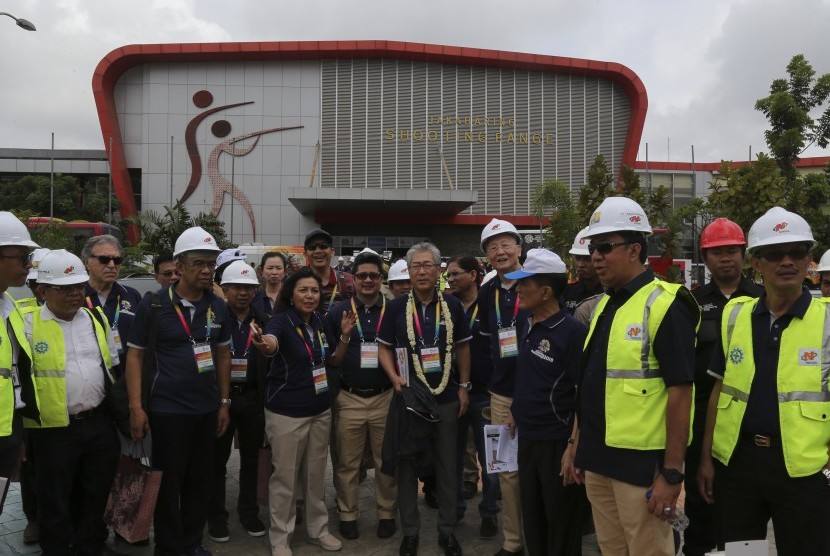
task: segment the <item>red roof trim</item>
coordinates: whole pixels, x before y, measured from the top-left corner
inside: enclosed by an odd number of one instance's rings
[[[121,135],[114,103],[114,86],[121,75],[130,68],[144,63],[212,61],[234,61],[363,57],[403,59],[575,74],[609,79],[623,87],[631,103],[631,115],[621,163],[634,166],[644,125],[648,101],[645,86],[634,72],[622,64],[564,57],[395,41],[330,41],[226,43],[148,44],[122,46],[110,52],[99,63],[92,78],[92,87],[105,144],[108,149],[111,136],[113,152],[109,154],[115,192],[121,203],[123,216],[133,216],[136,210],[132,195],[132,188],[127,171]]]
[[[721,170],[722,162],[717,162],[695,163],[694,165],[690,162],[671,162],[649,161],[647,165],[645,161],[636,161],[633,167],[638,170],[645,170],[647,166],[650,171],[693,171],[691,170],[717,172]],[[799,159],[796,166],[800,168],[806,168],[826,166],[830,161],[830,157],[808,157]],[[732,168],[740,167],[748,165],[750,161],[728,161]]]

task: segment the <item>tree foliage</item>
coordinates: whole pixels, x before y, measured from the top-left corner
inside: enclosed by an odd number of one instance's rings
[[[223,249],[231,247],[228,241],[223,222],[211,214],[207,213],[200,213],[194,218],[182,203],[178,202],[172,207],[164,206],[164,214],[153,211],[142,211],[132,218],[127,220],[128,224],[138,226],[141,237],[138,247],[140,252],[145,256],[151,256],[173,252],[176,239],[187,229],[196,226],[200,226],[210,233],[216,241],[218,246]]]
[[[566,256],[577,233],[583,226],[573,203],[568,185],[558,180],[545,180],[545,182],[536,186],[531,201],[532,208],[539,219],[541,229],[544,216],[548,217],[549,223],[544,235],[545,246],[562,256]]]
[[[617,192],[614,185],[614,177],[609,170],[606,163],[603,155],[597,155],[588,171],[587,178],[587,183],[580,189],[579,198],[577,209],[577,214],[581,222],[587,223],[592,213],[606,197],[613,195]]]
[[[62,174],[54,174],[54,217],[66,220],[84,220],[96,222],[107,222],[109,197],[107,186],[95,188],[95,184]],[[16,210],[27,211],[33,216],[50,216],[50,181],[48,176],[28,175],[14,181],[0,183],[0,205],[6,210]],[[120,204],[114,195],[112,201],[113,212],[117,210]]]

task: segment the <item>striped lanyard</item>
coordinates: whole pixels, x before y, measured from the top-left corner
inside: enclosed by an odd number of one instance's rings
[[[113,328],[117,328],[120,315],[121,305],[121,297],[119,294],[117,297],[116,311],[115,309],[114,318],[111,327]],[[87,306],[90,310],[94,310],[95,306],[90,296],[86,296],[86,302]]]
[[[469,323],[469,324],[471,331],[473,327],[478,313],[479,308],[477,302],[476,302],[473,308],[471,317]]]
[[[364,333],[363,332],[359,313],[358,313],[354,299],[352,296],[351,301],[352,310],[356,316],[356,326],[362,343],[365,341]],[[382,320],[384,316],[386,308],[386,299],[384,295],[380,295],[382,302],[382,306],[380,314],[377,322],[375,340],[377,339],[381,326]]]
[[[180,302],[175,302],[173,299],[173,287],[171,286],[168,291],[171,302],[179,318],[183,328],[188,336],[191,343],[195,345],[196,343],[192,334],[191,329],[186,320],[180,307]],[[209,305],[206,316],[206,337],[204,343],[209,343],[211,334],[212,310],[212,306]]]
[[[253,331],[249,325],[248,329],[248,333],[247,340],[245,346],[245,351],[242,357],[247,358],[252,343]],[[236,354],[235,353],[233,338],[233,333],[230,339],[230,350],[232,357]]]
[[[311,365],[314,366],[314,362],[312,346],[307,342],[305,335],[302,330],[300,325],[296,325],[296,330],[304,344],[308,353]],[[316,333],[316,334],[320,344],[321,352],[321,357],[320,364],[325,360],[325,346],[323,342],[322,336],[319,330]],[[312,343],[314,342],[313,335],[312,337]]]
[[[496,299],[495,308],[497,319],[497,326],[500,330],[502,327],[501,311],[500,302],[500,291],[501,289],[498,285],[495,293]],[[511,326],[515,326],[517,316],[519,308],[519,299],[517,294],[514,304],[512,320]]]
[[[332,308],[333,304],[335,300],[335,297],[338,291],[338,284],[336,281],[333,289],[328,303],[327,312],[330,312]]]
[[[426,346],[419,317],[417,308],[413,303],[413,310],[414,322],[418,335],[420,339],[421,345]],[[436,302],[435,314],[434,339],[433,345],[437,345],[439,339],[440,319],[439,307],[440,303]]]

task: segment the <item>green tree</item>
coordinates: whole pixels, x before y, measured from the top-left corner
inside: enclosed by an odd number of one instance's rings
[[[132,218],[126,220],[125,224],[138,226],[141,238],[136,250],[144,257],[153,256],[166,252],[173,253],[175,241],[182,232],[191,227],[200,226],[213,235],[219,247],[223,249],[230,247],[224,227],[224,223],[210,213],[201,213],[193,217],[182,203],[178,202],[172,207],[165,206],[163,214],[152,211],[142,211]]]
[[[601,203],[605,198],[615,193],[614,181],[614,177],[610,172],[608,168],[603,155],[597,155],[588,171],[587,182],[580,190],[579,199],[577,207],[577,213],[580,222],[587,223],[592,213]]]
[[[546,180],[541,184],[537,185],[533,193],[531,204],[534,212],[539,219],[540,229],[542,228],[543,219],[547,216],[549,224],[545,230],[544,239],[545,246],[564,257],[566,257],[576,235],[582,226],[573,203],[568,185],[558,180]]]
[[[622,195],[632,199],[642,206],[646,204],[646,194],[641,187],[641,182],[640,175],[636,173],[632,167],[625,165],[622,168],[621,178],[619,179],[618,192]]]
[[[96,222],[101,221],[108,222],[108,192],[106,186],[97,188],[90,182],[78,180],[74,177],[61,174],[54,174],[54,217],[66,220],[84,220]],[[7,210],[25,210],[36,216],[48,216],[50,212],[50,181],[48,176],[31,175],[22,177],[15,181],[0,183],[0,205]],[[112,201],[113,211],[118,210],[120,203],[113,195]]]
[[[755,109],[762,112],[769,122],[770,127],[765,133],[765,140],[773,156],[777,161],[787,181],[791,182],[795,177],[795,164],[804,150],[813,144],[825,149],[830,143],[830,105],[826,106],[817,120],[812,117],[811,112],[822,108],[830,96],[830,74],[824,74],[817,78],[815,70],[801,53],[791,59],[786,69],[788,77],[774,80],[771,85],[769,95],[756,101]]]

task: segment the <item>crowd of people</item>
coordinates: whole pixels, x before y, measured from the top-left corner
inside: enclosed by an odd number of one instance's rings
[[[746,235],[736,223],[718,217],[703,230],[699,247],[712,281],[693,291],[659,278],[647,266],[649,219],[640,205],[624,196],[603,200],[566,254],[577,280],[569,284],[569,267],[560,255],[543,248],[522,253],[521,236],[509,221],[494,219],[483,228],[479,247],[492,271],[487,275],[477,252],[444,257],[433,243],[418,243],[391,266],[370,248],[333,266],[334,238],[321,228],[310,231],[304,243],[307,266],[290,272],[287,256],[269,251],[254,269],[241,248],[222,250],[204,228],[189,228],[176,239],[174,252],[153,262],[160,289],[144,296],[117,281],[124,251],[114,236],[92,237],[79,255],[37,248],[22,221],[0,211],[0,315],[0,477],[12,477],[20,465],[27,542],[38,542],[45,556],[113,554],[103,516],[120,454],[142,452],[163,475],[154,514],[153,552],[160,556],[210,556],[203,535],[218,543],[230,541],[225,468],[236,437],[240,460],[237,518],[248,535],[267,538],[272,556],[291,556],[294,533],[302,525],[308,543],[336,552],[360,536],[359,490],[363,475],[373,467],[377,538],[401,537],[399,555],[416,555],[420,544],[419,483],[423,483],[426,503],[437,509],[438,548],[446,555],[463,554],[455,531],[471,497],[465,470],[469,445],[481,469],[480,537],[504,539],[497,555],[579,556],[584,532],[593,529],[604,556],[676,554],[680,498],[685,484],[683,551],[688,556],[700,556],[730,541],[764,539],[771,518],[779,555],[830,555],[830,379],[830,297],[815,298],[802,286],[816,241],[802,217],[776,206],[760,217]],[[517,471],[489,473],[485,426],[492,423],[517,440]],[[269,448],[268,523],[261,521],[257,479],[263,448]],[[127,386],[129,422],[117,428],[108,400],[119,380]],[[330,458],[336,495],[337,535],[330,526],[325,497],[325,472]],[[14,301],[5,290],[28,283],[33,297]],[[830,284],[830,253],[818,269]],[[762,286],[743,275],[747,260]]]

